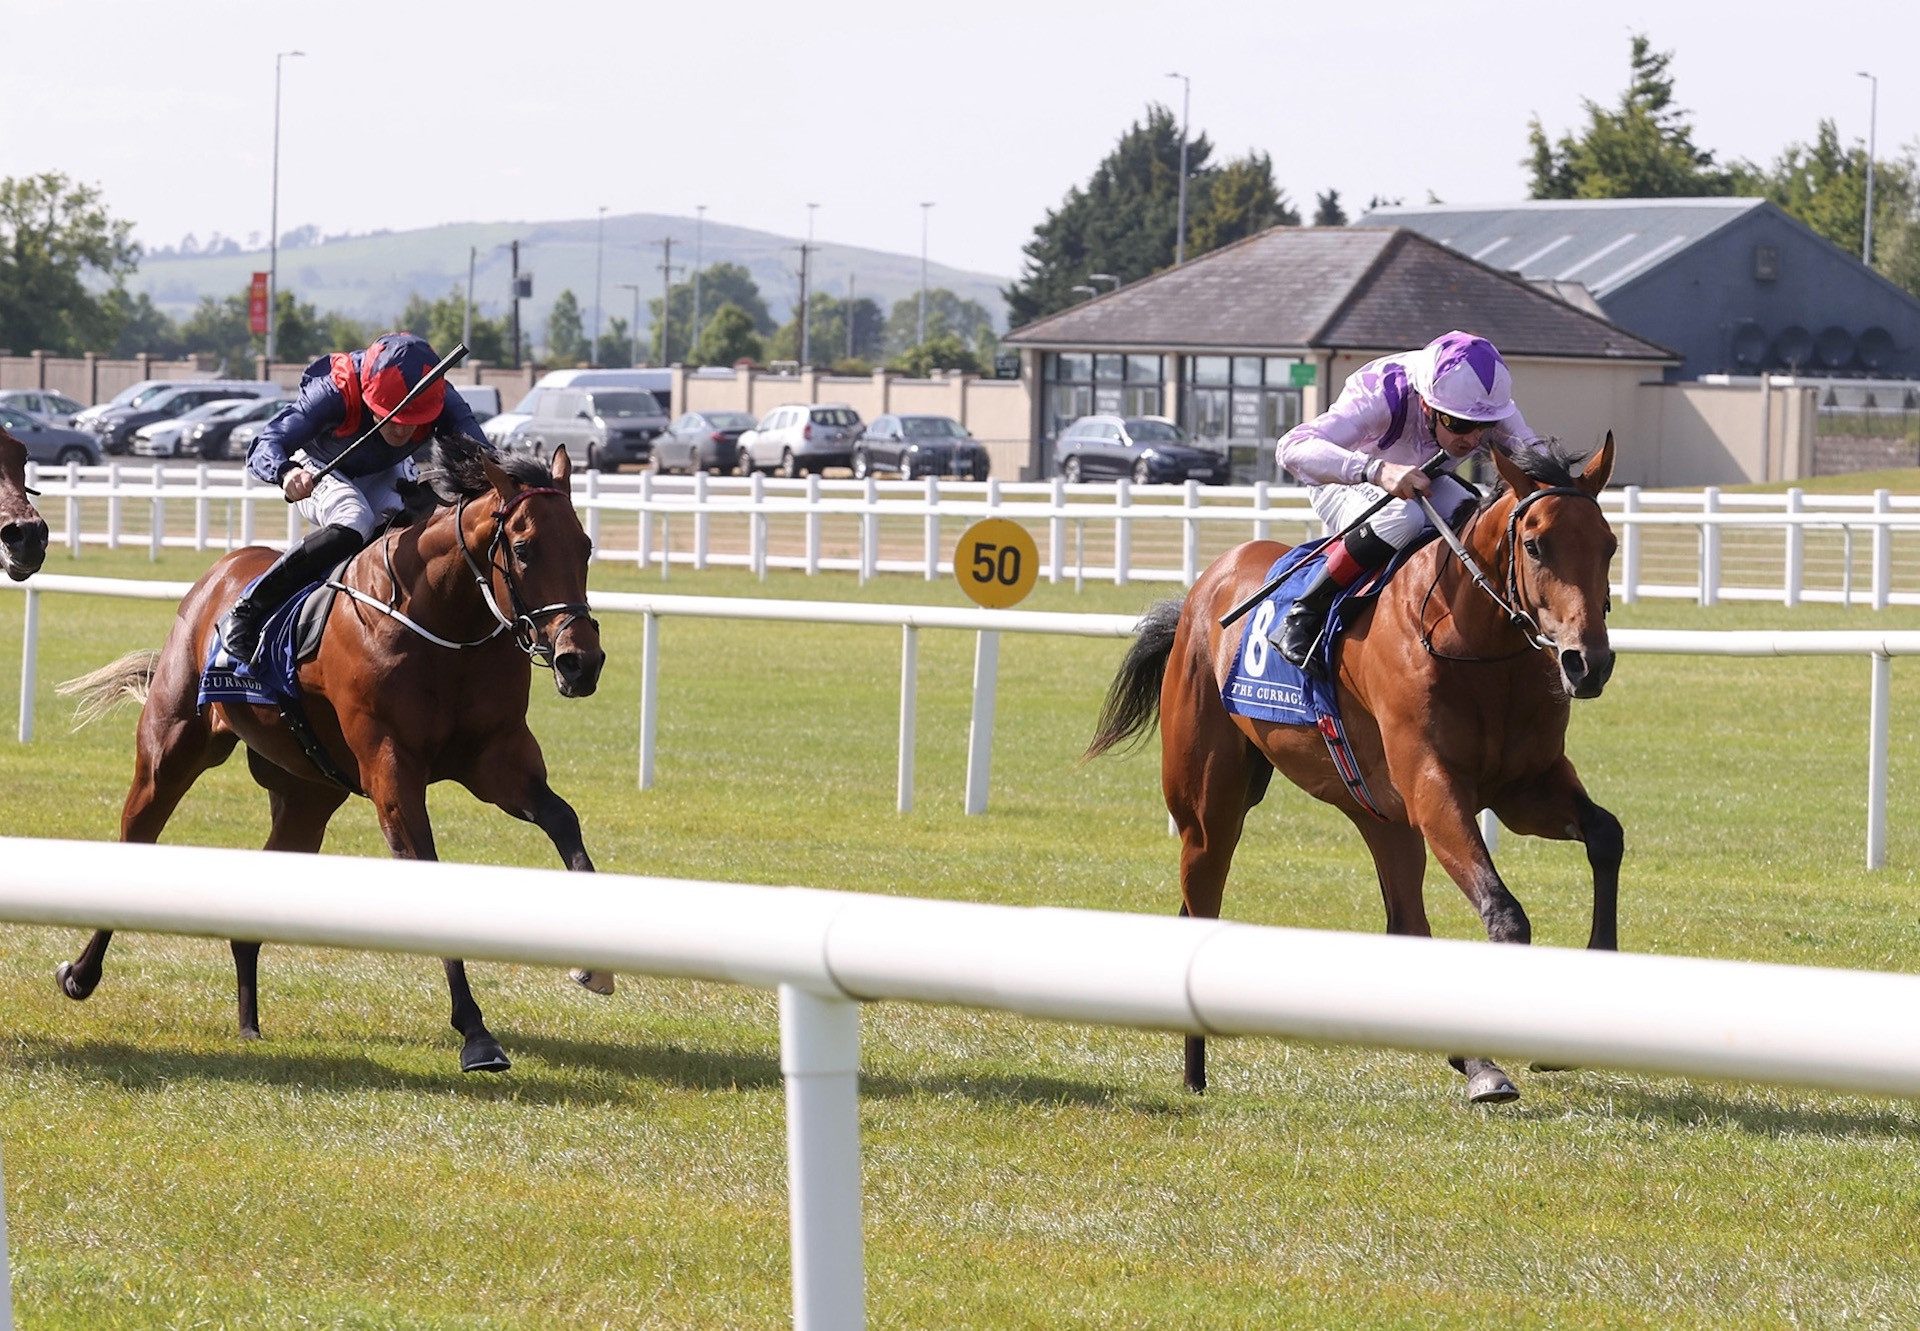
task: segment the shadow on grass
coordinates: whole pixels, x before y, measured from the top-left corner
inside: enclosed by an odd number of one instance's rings
[[[1678,1129],[1730,1129],[1758,1137],[1785,1140],[1809,1136],[1836,1140],[1920,1140],[1920,1110],[1863,1106],[1855,1108],[1773,1105],[1741,1100],[1739,1089],[1706,1083],[1668,1089],[1649,1087],[1618,1087],[1605,1092],[1616,1113],[1659,1123]]]
[[[463,1074],[456,1070],[457,1053],[448,1034],[445,1073],[422,1073],[392,1066],[373,1054],[317,1053],[275,1045],[271,1036],[257,1044],[238,1042],[228,1051],[150,1049],[119,1041],[58,1042],[29,1036],[0,1060],[0,1068],[50,1070],[140,1093],[172,1089],[189,1080],[300,1088],[458,1093],[477,1099],[574,1106],[618,1106],[626,1100],[619,1083],[636,1080],[685,1091],[773,1091],[783,1084],[776,1057],[667,1045],[625,1045],[507,1032],[501,1035],[510,1057],[545,1062],[546,1069],[522,1063],[502,1076]],[[984,1103],[1006,1101],[1039,1106],[1072,1105],[1154,1115],[1185,1116],[1199,1112],[1201,1104],[1141,1094],[1132,1089],[1042,1076],[943,1073],[932,1077],[862,1076],[861,1094],[868,1097],[959,1096]]]

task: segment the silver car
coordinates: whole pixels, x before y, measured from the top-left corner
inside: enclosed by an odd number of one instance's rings
[[[862,419],[850,405],[835,403],[782,405],[766,415],[755,428],[739,436],[738,465],[742,476],[759,471],[775,471],[786,477],[822,472],[829,466],[850,467],[854,441],[861,433]]]

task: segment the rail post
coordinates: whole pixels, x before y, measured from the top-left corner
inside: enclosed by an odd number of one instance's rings
[[[153,491],[149,507],[150,519],[149,554],[150,562],[157,562],[160,558],[165,534],[165,503],[163,495],[165,484],[164,469],[161,463],[156,462],[152,469],[152,483]]]
[[[1066,493],[1064,480],[1056,475],[1051,481],[1051,512],[1049,516],[1049,582],[1057,586],[1063,579]]]
[[[1868,785],[1867,867],[1871,870],[1883,869],[1886,861],[1889,746],[1890,656],[1882,651],[1871,655]]]
[[[1262,480],[1254,484],[1254,504],[1256,515],[1253,531],[1253,539],[1262,541],[1270,539],[1271,524],[1264,515],[1271,507],[1269,482]]]
[[[1123,516],[1115,517],[1114,530],[1114,585],[1123,586],[1128,585],[1131,542],[1131,521]],[[1131,483],[1126,477],[1117,481],[1115,503],[1117,508],[1124,510],[1132,506]]]
[[[122,476],[120,462],[116,459],[108,462],[108,476],[109,482],[107,547],[111,550],[118,550],[120,541]]]
[[[1198,550],[1199,546],[1197,514],[1199,506],[1199,482],[1190,479],[1185,482],[1183,502],[1185,513],[1182,522],[1182,580],[1184,586],[1191,587],[1198,575]]]
[[[859,1007],[848,999],[820,995],[788,982],[778,987],[781,1040],[780,1066],[785,1086],[790,1206],[793,1324],[797,1331],[857,1331],[865,1326],[858,1097]]]
[[[928,508],[923,524],[924,579],[929,582],[937,581],[939,577],[940,531],[941,525],[939,507],[941,497],[938,477],[930,474],[925,479],[924,501]]]
[[[209,477],[209,466],[203,461],[195,466],[195,499],[194,504],[195,544],[195,551],[204,552],[207,547],[210,508]]]
[[[999,631],[995,629],[978,630],[973,683],[973,693],[969,732],[965,814],[972,815],[984,813],[988,804],[991,764],[991,747],[997,697],[997,672]]]
[[[79,483],[79,465],[77,461],[69,461],[67,465],[66,478],[68,493],[65,500],[66,532],[70,556],[79,558],[82,546],[81,535],[80,502],[77,491]]]
[[[636,542],[638,571],[644,571],[651,559],[653,516],[651,505],[653,501],[653,472],[641,473],[640,482],[640,510],[638,516],[638,532]]]
[[[806,482],[806,496],[807,510],[804,521],[805,543],[805,572],[808,577],[818,574],[821,545],[821,520],[818,508],[821,496],[819,473],[809,473]]]
[[[600,473],[596,470],[588,470],[585,474],[585,490],[584,494],[586,514],[585,525],[587,535],[597,553],[599,547],[600,525],[601,512],[597,501],[600,494]]]
[[[1804,490],[1799,487],[1792,487],[1786,492],[1784,510],[1788,520],[1785,532],[1785,552],[1783,580],[1783,605],[1789,608],[1797,606],[1802,596],[1805,564],[1805,528],[1794,518],[1804,510]]]
[[[34,737],[34,699],[36,690],[38,622],[39,618],[39,592],[30,585],[24,591],[22,660],[18,728],[18,738],[21,743],[31,742]]]
[[[864,585],[877,575],[879,559],[879,517],[877,509],[879,498],[877,479],[870,474],[865,481],[860,531],[860,584]]]
[[[642,790],[651,789],[654,783],[654,762],[657,734],[658,696],[659,615],[650,611],[643,614],[643,638],[638,786]]]
[[[1872,530],[1872,605],[1875,610],[1884,610],[1888,608],[1891,586],[1891,528],[1888,521],[1891,511],[1891,491],[1882,487],[1873,491],[1873,511],[1879,520]]]
[[[1720,489],[1714,485],[1703,489],[1698,604],[1705,607],[1718,605],[1721,564],[1721,538],[1719,526],[1713,519],[1719,509]]]
[[[1635,519],[1640,510],[1641,491],[1639,486],[1629,485],[1622,492],[1622,524],[1624,531],[1622,543],[1622,602],[1630,605],[1637,601],[1640,576],[1642,544],[1642,527]]]
[[[897,812],[909,813],[913,808],[914,773],[917,715],[917,628],[910,624],[903,626],[896,804]]]
[[[243,469],[241,484],[241,527],[239,540],[242,547],[254,544],[255,516],[256,500],[254,494],[258,482],[250,469]]]
[[[751,476],[749,486],[751,503],[753,510],[750,516],[750,568],[756,577],[764,581],[767,575],[768,561],[768,529],[765,508],[765,479],[762,473],[754,471]]]
[[[693,500],[695,505],[693,562],[696,571],[704,571],[708,566],[708,559],[710,538],[709,489],[707,472],[696,469],[693,478]]]

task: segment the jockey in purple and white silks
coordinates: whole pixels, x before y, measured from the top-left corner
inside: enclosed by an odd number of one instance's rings
[[[1313,487],[1309,500],[1331,530],[1339,532],[1385,494],[1396,496],[1369,519],[1327,547],[1320,577],[1301,594],[1271,638],[1283,658],[1305,669],[1337,593],[1383,565],[1430,526],[1414,496],[1424,494],[1449,521],[1474,495],[1446,471],[1432,481],[1418,469],[1439,450],[1460,461],[1487,445],[1507,448],[1540,446],[1513,401],[1510,372],[1497,350],[1484,338],[1454,330],[1417,350],[1378,358],[1352,373],[1335,402],[1319,416],[1295,427],[1279,440],[1275,454],[1281,466]]]

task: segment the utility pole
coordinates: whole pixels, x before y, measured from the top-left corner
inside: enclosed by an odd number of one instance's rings
[[[799,364],[804,367],[810,363],[809,295],[809,261],[814,248],[810,243],[803,243],[799,248],[801,258],[799,324],[800,335]]]
[[[674,240],[669,237],[662,239],[663,261],[659,267],[663,277],[663,306],[661,324],[661,355],[660,364],[664,366],[672,364],[670,353],[671,307],[671,279],[673,272],[685,270],[670,263]]]
[[[277,233],[281,84],[281,62],[288,57],[304,57],[304,51],[294,50],[276,53],[272,161],[272,192],[269,234],[270,258],[265,345],[265,358],[270,368],[276,354],[277,312]]]
[[[1877,126],[1877,76],[1867,71],[1859,71],[1857,76],[1870,80],[1870,124],[1865,183],[1864,224],[1862,258],[1864,264],[1871,265],[1873,228],[1875,135]]]
[[[477,248],[470,245],[469,260],[469,273],[463,319],[463,342],[471,346],[472,338],[472,327],[474,307],[474,283]]]
[[[689,356],[699,340],[702,320],[701,277],[703,266],[703,238],[705,205],[696,205],[696,256],[693,277],[693,313]]]
[[[516,238],[510,243],[511,255],[511,330],[513,346],[511,362],[514,369],[520,369],[521,351],[520,303],[521,297],[521,280],[519,266],[519,242]]]
[[[928,288],[928,228],[931,208],[936,205],[932,202],[922,202],[920,206],[923,214],[923,221],[921,255],[921,278],[919,296],[916,345],[924,345],[926,340],[926,312]]]
[[[607,207],[603,205],[598,207],[598,217],[596,227],[596,255],[594,313],[589,348],[589,366],[598,366],[598,346],[601,330],[602,256],[603,249],[604,217]]]
[[[1174,72],[1168,74],[1168,78],[1179,78],[1183,83],[1183,106],[1181,128],[1176,236],[1175,267],[1183,265],[1186,239],[1187,184],[1188,168],[1188,113],[1190,102],[1190,77]]]
[[[846,327],[846,356],[849,361],[854,358],[854,332],[856,275],[850,272],[848,276],[848,295],[845,319]]]

